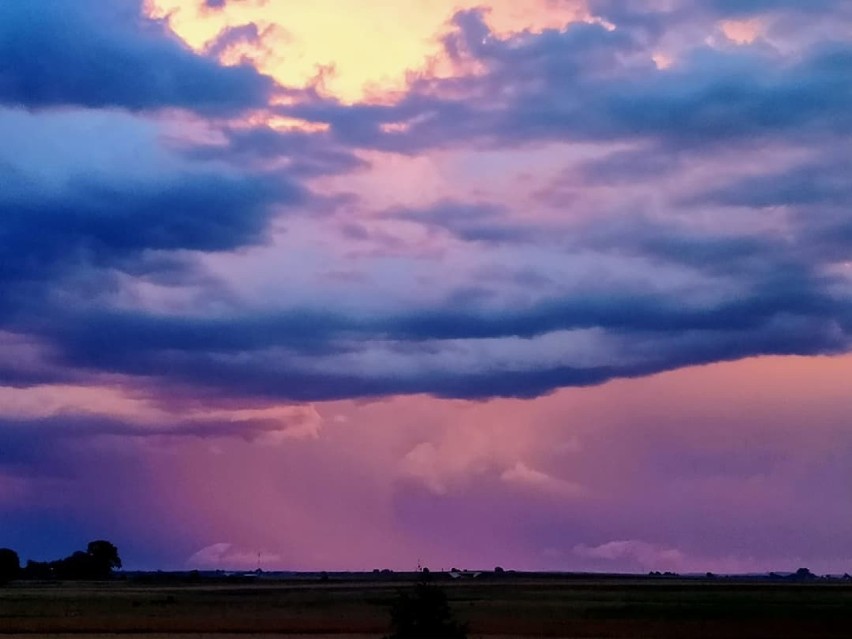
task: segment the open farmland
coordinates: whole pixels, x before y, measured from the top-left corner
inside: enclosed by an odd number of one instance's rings
[[[846,584],[701,581],[534,579],[515,578],[489,581],[449,582],[444,585],[457,618],[469,623],[471,637],[598,637],[627,638],[640,637],[744,638],[847,637],[852,626],[852,587]],[[0,631],[8,639],[22,635],[85,639],[121,633],[123,639],[165,639],[179,635],[182,639],[214,635],[219,639],[255,637],[377,638],[387,631],[389,605],[406,583],[367,581],[279,582],[242,584],[208,583],[185,585],[154,585],[125,582],[94,584],[18,584],[0,590]]]

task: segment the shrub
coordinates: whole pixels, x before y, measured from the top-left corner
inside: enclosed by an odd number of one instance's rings
[[[411,592],[401,592],[391,608],[391,634],[385,639],[467,639],[467,627],[455,620],[444,591],[436,585],[425,580],[418,583]]]

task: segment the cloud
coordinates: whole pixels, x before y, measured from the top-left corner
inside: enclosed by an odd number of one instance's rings
[[[779,170],[762,172],[756,175],[739,178],[713,189],[697,193],[687,199],[685,203],[693,205],[713,205],[723,207],[738,207],[754,211],[779,210],[787,212],[789,223],[795,232],[788,241],[789,252],[799,255],[805,261],[816,264],[838,261],[845,262],[852,244],[852,238],[846,204],[852,196],[852,165],[846,157],[838,157],[834,152],[827,152],[814,159]]]
[[[69,381],[75,377],[74,372],[49,365],[47,361],[50,357],[50,349],[38,340],[28,336],[0,330],[0,386],[15,388],[33,386],[52,381]],[[7,300],[7,309],[0,303],[0,315],[5,310],[10,313],[11,303]]]
[[[609,29],[600,24],[572,23],[562,31],[550,30],[536,35],[525,33],[501,37],[491,32],[479,11],[459,12],[443,44],[450,59],[467,60],[485,70],[480,73],[447,79],[423,78],[397,104],[345,106],[326,99],[310,100],[282,110],[298,117],[328,124],[337,139],[351,145],[412,153],[428,149],[475,143],[505,148],[555,140],[573,141],[654,140],[671,147],[698,149],[708,145],[735,144],[784,134],[795,137],[847,134],[852,130],[852,93],[846,89],[852,66],[852,50],[844,42],[824,42],[789,57],[776,50],[742,46],[733,51],[700,44],[684,52],[676,64],[664,71],[658,69],[640,36],[630,29]]]
[[[503,396],[533,397],[563,386],[587,386],[618,377],[645,375],[682,366],[766,354],[840,353],[848,349],[852,312],[848,300],[832,290],[832,282],[790,269],[755,277],[746,289],[710,302],[613,290],[541,300],[524,308],[502,308],[441,306],[397,313],[355,314],[307,309],[273,313],[234,312],[206,318],[123,311],[65,309],[29,327],[56,349],[49,361],[78,371],[107,372],[165,381],[198,392],[308,401],[414,393],[463,398]],[[598,353],[592,358],[569,338],[593,328],[601,338]],[[548,340],[559,349],[559,357],[544,358],[536,340]],[[522,361],[510,351],[513,339],[524,339],[529,357]]]
[[[205,48],[206,54],[215,58],[220,56],[233,46],[244,43],[256,45],[260,43],[262,39],[261,31],[255,23],[248,23],[243,25],[227,27],[220,32]]]
[[[307,202],[309,192],[282,171],[247,171],[206,162],[190,162],[161,146],[159,127],[125,114],[73,110],[60,113],[30,114],[18,111],[0,111],[0,131],[4,132],[5,146],[0,152],[0,174],[9,180],[10,187],[0,192],[0,288],[3,292],[0,320],[40,305],[67,285],[69,294],[87,280],[91,288],[83,296],[89,298],[108,294],[116,289],[116,272],[165,285],[198,283],[206,277],[184,252],[222,252],[264,242],[271,220],[285,209]]]
[[[626,540],[624,541],[612,541],[593,547],[582,545],[576,546],[573,551],[576,556],[587,559],[603,560],[609,562],[627,562],[637,565],[643,570],[672,571],[677,572],[682,571],[685,564],[686,557],[680,550],[656,545],[637,540]]]
[[[852,515],[847,507],[852,448],[846,420],[850,405],[847,383],[852,357],[838,358],[768,358],[691,369],[582,390],[567,390],[533,402],[498,400],[486,402],[435,401],[425,397],[400,397],[376,402],[342,402],[320,408],[321,413],[347,415],[345,423],[329,419],[317,439],[293,439],[278,447],[239,438],[101,436],[61,438],[60,431],[34,430],[41,446],[39,476],[19,465],[2,465],[0,503],[8,543],[30,558],[58,557],[99,534],[116,542],[130,568],[181,569],[190,555],[217,542],[254,554],[249,564],[221,565],[223,569],[255,568],[259,549],[263,569],[409,569],[419,557],[431,567],[509,568],[537,570],[680,571],[722,572],[792,570],[804,564],[816,572],[846,572]],[[582,498],[559,498],[533,486],[503,481],[500,476],[520,460],[527,469],[570,479],[588,488]],[[684,555],[683,563],[654,563],[638,543]],[[413,476],[406,455],[419,447],[435,474]],[[577,545],[590,549],[633,540],[629,550],[615,546],[592,552],[615,559],[588,557],[573,553]],[[429,489],[424,477],[439,478],[444,492]]]
[[[448,200],[443,200],[427,208],[417,209],[394,209],[384,212],[385,217],[403,221],[416,223],[433,230],[443,230],[463,241],[474,242],[499,243],[530,242],[537,236],[536,230],[528,226],[510,221],[507,217],[508,209],[486,203],[470,204]]]
[[[578,497],[584,494],[585,489],[579,484],[554,477],[536,469],[531,468],[519,460],[515,465],[507,469],[500,475],[500,479],[509,484],[564,498]]]
[[[835,157],[827,156],[815,161],[807,162],[782,171],[762,173],[758,175],[742,178],[732,183],[695,197],[696,201],[729,206],[739,206],[752,208],[821,206],[826,207],[843,206],[852,195],[852,162],[846,157]]]
[[[261,168],[272,165],[286,171],[292,175],[305,178],[349,173],[369,167],[369,163],[351,150],[334,142],[330,137],[320,132],[310,132],[295,130],[283,131],[262,125],[253,127],[225,127],[220,132],[224,140],[218,143],[187,144],[182,150],[188,157],[200,160],[223,160],[237,166],[254,166]]]
[[[748,0],[744,2],[739,0],[714,0],[708,4],[723,15],[749,15],[764,12],[779,12],[812,13],[843,9],[843,3],[833,0],[817,0],[807,5],[791,0]]]
[[[738,556],[732,555],[714,556],[688,553],[679,548],[664,544],[658,544],[632,539],[612,541],[595,546],[578,544],[571,551],[572,559],[582,561],[600,571],[612,571],[613,566],[621,566],[625,572],[672,572],[682,574],[702,574],[708,571],[718,574],[740,575],[751,573],[767,573],[770,569],[786,569],[790,564],[790,558],[776,558],[757,560],[752,556]]]
[[[38,197],[35,191],[25,200],[0,199],[0,212],[5,218],[4,254],[5,276],[21,277],[23,269],[49,268],[57,263],[82,255],[96,262],[120,263],[122,258],[137,255],[146,250],[179,250],[223,251],[259,241],[269,217],[268,207],[275,202],[297,201],[299,190],[267,176],[231,176],[219,173],[194,172],[174,175],[157,182],[142,182],[110,185],[84,178],[71,182],[60,194]]]
[[[247,1],[245,0],[202,0],[202,3],[205,8],[216,11],[223,9],[229,4]],[[266,0],[254,0],[258,4],[265,4]]]
[[[842,42],[803,49],[798,56],[759,47],[717,48],[697,42],[666,72],[652,63],[647,37],[628,26],[573,22],[564,29],[500,35],[489,28],[481,11],[457,13],[443,44],[455,62],[476,61],[478,72],[449,78],[413,75],[410,90],[394,103],[347,105],[311,92],[273,110],[329,125],[284,131],[269,124],[222,122],[90,109],[28,113],[9,109],[0,114],[9,142],[0,153],[0,169],[13,186],[1,194],[0,328],[39,347],[25,367],[0,367],[10,383],[119,374],[178,395],[308,401],[423,393],[455,398],[534,397],[564,386],[585,386],[702,363],[768,354],[834,354],[848,350],[852,316],[844,278],[827,257],[842,255],[849,224],[836,210],[819,225],[793,215],[779,233],[766,221],[747,229],[720,227],[720,214],[731,205],[838,206],[848,163],[818,157],[803,168],[779,167],[724,183],[724,147],[780,136],[791,146],[821,147],[827,137],[848,134],[848,92],[842,89],[852,57]],[[475,176],[486,158],[513,176],[509,149],[545,142],[556,144],[542,174],[528,173],[531,190],[553,176],[581,194],[578,209],[509,192],[502,201],[447,178],[453,196],[423,193],[375,213],[364,204],[378,184],[394,192],[381,164],[397,154],[365,154],[361,146],[401,152],[474,145],[454,166]],[[353,251],[352,229],[390,227],[429,232],[433,254],[366,255]],[[137,5],[125,4],[110,20],[132,15],[145,43],[223,69],[178,45],[160,23],[137,17]],[[357,273],[348,286],[325,291],[321,273]],[[558,166],[566,142],[586,141],[593,152],[577,150],[567,171]],[[495,274],[523,263],[534,277],[516,283]],[[258,35],[251,26],[223,34],[221,44]],[[84,2],[71,16],[88,24],[97,5]],[[383,234],[364,232],[356,240],[377,247]],[[312,180],[326,199],[309,192],[299,180]],[[623,197],[608,189],[614,184],[637,190]],[[177,126],[192,129],[174,141]],[[305,212],[297,223],[286,212]],[[155,89],[139,88],[158,101]]]
[[[259,563],[263,561],[274,564],[280,562],[281,558],[278,554],[259,551],[254,551],[238,547],[232,543],[220,542],[205,547],[192,554],[186,561],[186,567],[197,569],[233,569],[252,570],[257,568]]]
[[[600,159],[588,161],[579,170],[585,183],[592,184],[612,185],[656,179],[676,171],[679,167],[680,161],[679,157],[668,149],[662,150],[651,147],[645,148],[613,152]],[[547,197],[547,191],[542,194]]]
[[[122,0],[106,3],[95,0],[56,3],[49,0],[35,0],[24,3],[3,3],[0,7],[0,57],[6,61],[0,73],[0,104],[33,109],[68,106],[96,108],[124,108],[132,111],[181,108],[212,114],[234,114],[246,109],[266,107],[275,85],[272,79],[245,65],[224,68],[213,59],[195,54],[170,31],[165,23],[143,17],[139,0]]]
[[[101,414],[65,413],[27,419],[0,417],[0,439],[3,443],[3,451],[0,455],[0,464],[35,462],[46,450],[40,443],[44,439],[51,440],[57,453],[66,445],[105,437],[166,440],[172,438],[220,439],[237,438],[250,442],[269,444],[292,439],[309,439],[317,437],[322,422],[314,412],[295,408],[272,416],[256,415],[245,416],[239,411],[221,411],[219,415],[178,415],[169,420],[164,418],[157,422],[124,420]]]
[[[77,483],[80,478],[91,478],[99,472],[116,473],[115,469],[104,468],[123,458],[157,450],[164,451],[199,444],[208,449],[211,455],[221,455],[238,441],[255,449],[281,449],[318,439],[323,420],[310,408],[294,406],[271,415],[244,413],[238,410],[216,414],[180,414],[160,417],[157,421],[115,417],[103,414],[67,411],[44,417],[9,417],[0,415],[0,485],[15,493],[8,496],[15,506],[33,490],[51,501],[62,493],[52,484]],[[102,464],[99,458],[106,455],[114,458],[107,464]]]

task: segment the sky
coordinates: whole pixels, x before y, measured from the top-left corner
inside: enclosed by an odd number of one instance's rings
[[[115,543],[129,569],[410,570],[416,567],[575,571],[759,572],[807,567],[819,573],[852,572],[852,18],[848,0],[32,0],[0,3],[0,545],[35,560],[58,559],[101,537]]]

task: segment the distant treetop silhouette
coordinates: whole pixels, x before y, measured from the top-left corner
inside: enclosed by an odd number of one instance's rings
[[[48,562],[28,561],[22,573],[24,577],[34,579],[98,580],[109,579],[114,569],[122,568],[122,563],[117,547],[107,540],[96,540],[88,543],[86,551],[76,551],[69,556],[62,559]]]

